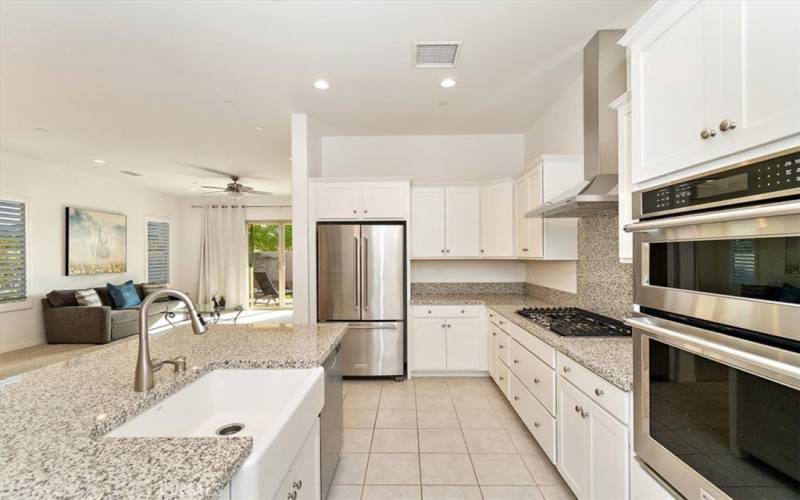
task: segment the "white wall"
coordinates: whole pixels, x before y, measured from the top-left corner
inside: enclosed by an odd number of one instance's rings
[[[525,132],[525,164],[543,154],[583,154],[583,128],[582,105],[583,93],[582,89],[583,79],[580,75],[545,111]],[[541,262],[529,262],[526,269],[526,281],[538,285],[570,292],[577,292],[577,280],[576,263],[572,261],[543,261]]]
[[[120,283],[129,279],[140,282],[145,280],[145,249],[144,216],[155,216],[168,218],[172,220],[170,269],[171,279],[175,278],[182,242],[178,235],[180,223],[180,206],[177,198],[145,190],[132,185],[126,176],[118,173],[98,174],[5,152],[0,152],[0,195],[28,198],[31,223],[31,275],[30,290],[33,300],[33,308],[14,311],[0,312],[0,352],[43,343],[45,339],[40,299],[51,290],[85,288],[104,285],[108,282]],[[65,210],[67,206],[90,208],[125,214],[127,218],[127,272],[123,274],[109,274],[86,276],[65,276]]]
[[[418,283],[423,282],[503,282],[525,282],[525,262],[515,261],[460,260],[458,261],[413,261],[411,265],[410,281]]]
[[[484,135],[437,135],[322,137],[322,177],[412,177],[416,182],[463,181],[477,181],[512,176],[521,172],[524,142],[521,134],[488,134]]]

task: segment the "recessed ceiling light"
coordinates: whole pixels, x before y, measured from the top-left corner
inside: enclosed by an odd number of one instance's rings
[[[440,83],[441,87],[446,88],[451,88],[455,86],[456,85],[456,81],[454,79],[450,78],[445,78]]]
[[[102,159],[94,159],[93,162],[97,164],[106,164],[106,161]]]
[[[444,107],[445,107],[449,104],[448,101],[438,101],[438,105]]]
[[[263,126],[257,125],[256,124],[255,128],[257,131],[261,131],[265,128]]]
[[[46,128],[40,127],[36,127],[35,130],[37,132],[48,132],[48,129]]]
[[[313,85],[315,89],[322,90],[328,90],[330,87],[330,83],[323,79],[319,79],[315,81]]]

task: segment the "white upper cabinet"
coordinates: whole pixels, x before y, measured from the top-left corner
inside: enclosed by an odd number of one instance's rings
[[[769,1],[759,2],[702,0],[685,2],[658,2],[620,42],[631,49],[632,133],[632,182],[643,183],[694,166],[703,171],[702,166],[716,159],[800,133],[800,16],[799,2]]]
[[[715,124],[724,139],[725,153],[732,153],[800,133],[800,1],[737,1],[723,3],[723,112]],[[727,127],[723,122],[728,121]]]
[[[631,134],[632,118],[630,98],[630,92],[626,92],[609,105],[618,112],[618,183],[619,205],[618,215],[619,223],[618,241],[619,245],[619,258],[622,263],[632,263],[633,251],[633,234],[624,231],[624,226],[633,222],[632,217],[631,150]]]
[[[322,219],[354,219],[359,217],[360,205],[359,187],[358,183],[342,182],[321,182],[316,184],[316,194],[317,218]]]
[[[412,258],[445,257],[445,188],[440,186],[434,187],[412,187],[411,194],[411,236]]]
[[[514,182],[515,194],[515,214],[516,238],[515,255],[522,258],[531,257],[531,248],[530,250],[531,237],[530,220],[525,218],[525,214],[531,207],[530,197],[531,183],[531,173],[527,173]]]
[[[334,180],[316,179],[312,184],[315,188],[316,219],[338,219],[355,220],[362,219],[385,220],[406,219],[408,210],[408,197],[409,181],[389,181],[344,182]]]
[[[480,188],[476,186],[462,186],[454,187],[448,186],[445,190],[445,236],[446,247],[445,251],[446,257],[480,257]]]
[[[514,184],[510,181],[500,183],[483,186],[480,191],[480,255],[484,257],[514,257]]]
[[[361,214],[364,219],[402,219],[406,218],[406,214],[408,199],[408,183],[404,182],[370,182],[362,184],[362,197]]]

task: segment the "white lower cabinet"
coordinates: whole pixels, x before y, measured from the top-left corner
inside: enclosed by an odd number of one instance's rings
[[[444,318],[415,318],[412,325],[412,329],[414,337],[413,346],[413,351],[414,369],[419,370],[439,370],[446,369],[446,355],[447,351],[446,336],[446,323]]]
[[[511,372],[509,384],[509,399],[516,412],[552,462],[556,464],[556,422],[554,418],[531,393],[515,374]]]
[[[499,358],[495,360],[497,368],[497,382],[498,386],[507,399],[511,398],[510,397],[509,392],[510,392],[509,369],[502,360]]]
[[[574,493],[580,499],[588,498],[590,459],[590,427],[588,419],[581,414],[581,410],[588,400],[572,385],[559,379],[558,386],[558,459],[557,463],[560,473]]]
[[[472,306],[415,306],[412,323],[413,371],[474,371],[487,369],[487,342],[482,316],[483,308]]]
[[[273,500],[320,500],[320,433],[319,420],[317,420],[301,447],[281,485],[278,489]]]

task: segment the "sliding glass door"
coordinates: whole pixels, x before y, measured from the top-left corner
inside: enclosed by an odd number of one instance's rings
[[[292,304],[292,226],[290,221],[273,221],[248,222],[250,293],[250,306],[266,308],[291,308]]]

